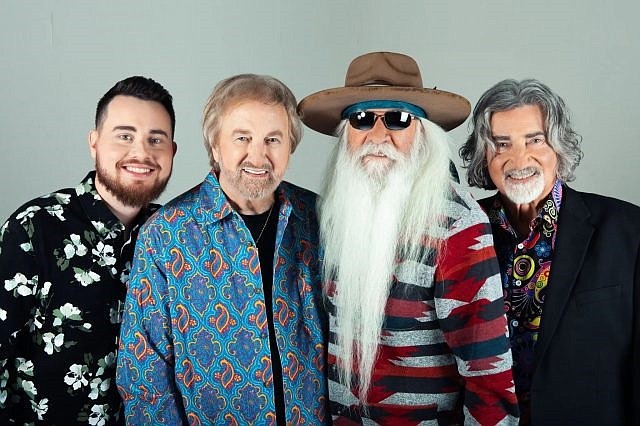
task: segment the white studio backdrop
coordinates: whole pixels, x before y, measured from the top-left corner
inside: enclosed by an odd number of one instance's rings
[[[235,74],[247,72],[272,75],[288,85],[299,100],[312,92],[343,85],[347,66],[354,57],[370,51],[387,50],[409,54],[418,61],[425,85],[459,93],[475,104],[482,92],[503,78],[538,78],[560,94],[571,109],[575,130],[582,135],[585,158],[577,170],[573,188],[609,195],[640,205],[640,177],[638,148],[640,83],[640,32],[637,27],[640,3],[633,0],[616,1],[586,0],[579,2],[543,0],[534,2],[508,1],[419,0],[390,2],[353,0],[195,1],[91,1],[87,0],[43,1],[0,0],[0,222],[26,201],[59,188],[75,186],[93,166],[86,140],[93,123],[97,100],[117,81],[131,75],[145,75],[161,82],[173,95],[177,118],[176,137],[179,146],[171,181],[161,203],[198,184],[209,170],[201,134],[201,117],[204,104],[217,81]],[[314,191],[319,190],[326,161],[335,141],[306,128],[303,139],[290,164],[286,179]],[[457,151],[468,134],[467,122],[450,133],[452,155],[465,182]]]

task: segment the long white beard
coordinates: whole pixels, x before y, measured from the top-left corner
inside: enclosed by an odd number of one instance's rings
[[[323,273],[325,285],[332,281],[337,285],[332,301],[335,307],[336,324],[332,331],[337,337],[337,346],[334,351],[338,359],[341,383],[351,387],[352,369],[358,373],[357,395],[364,404],[371,383],[371,379],[380,341],[386,305],[398,256],[402,255],[403,259],[421,260],[423,246],[438,246],[441,241],[437,238],[444,216],[447,199],[450,189],[448,139],[443,130],[426,120],[418,127],[416,140],[409,155],[392,154],[396,159],[390,167],[382,168],[375,164],[364,167],[360,157],[370,149],[366,145],[356,152],[348,152],[346,141],[341,139],[329,164],[327,178],[319,207],[321,236],[324,249]],[[381,149],[396,149],[390,146]]]
[[[512,202],[516,204],[528,204],[540,197],[544,189],[544,174],[542,169],[535,167],[529,167],[521,170],[510,170],[506,172],[504,177],[505,185],[504,185],[506,197]],[[509,176],[518,177],[523,177],[533,174],[533,179],[528,183],[518,183],[511,179],[508,179]]]

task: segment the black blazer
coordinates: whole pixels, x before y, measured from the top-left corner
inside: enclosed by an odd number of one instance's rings
[[[564,186],[554,252],[541,321],[541,328],[534,354],[536,360],[531,389],[531,415],[533,425],[640,425],[640,207],[626,202],[598,195],[578,192]]]

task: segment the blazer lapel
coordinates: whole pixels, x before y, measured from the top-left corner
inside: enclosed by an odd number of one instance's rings
[[[582,267],[587,249],[594,230],[589,222],[590,212],[576,191],[564,186],[563,191],[563,196],[558,223],[558,227],[548,286],[543,308],[541,323],[541,333],[535,349],[536,364],[541,360],[550,344],[558,324],[562,319],[566,305],[570,302],[569,298],[576,281],[578,274]]]

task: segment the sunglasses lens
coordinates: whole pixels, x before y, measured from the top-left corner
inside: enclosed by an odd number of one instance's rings
[[[358,111],[360,112],[355,112],[349,115],[349,121],[351,126],[356,129],[361,130],[368,130],[373,128],[376,119],[376,115],[372,112],[366,111]]]
[[[400,130],[408,128],[410,126],[412,119],[411,115],[407,112],[403,111],[387,111],[384,115],[384,120],[386,127],[390,130]]]

